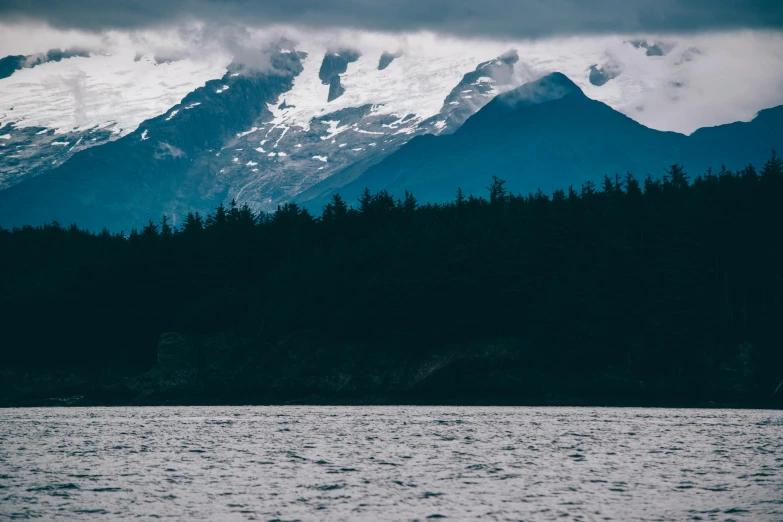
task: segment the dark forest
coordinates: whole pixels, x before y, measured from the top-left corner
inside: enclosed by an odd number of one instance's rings
[[[267,215],[234,203],[206,216],[167,217],[126,233],[93,232],[58,223],[0,231],[0,359],[6,371],[25,372],[67,368],[98,373],[120,368],[129,376],[151,370],[159,359],[159,345],[172,332],[197,345],[198,368],[207,367],[211,357],[229,357],[237,370],[220,383],[201,377],[199,397],[226,402],[261,402],[324,393],[318,376],[348,374],[354,383],[346,388],[361,398],[381,390],[404,389],[408,401],[481,402],[484,396],[502,402],[546,402],[545,396],[592,397],[614,403],[770,401],[783,374],[783,163],[774,152],[766,164],[734,172],[723,169],[694,175],[678,164],[665,169],[660,177],[619,175],[550,193],[510,194],[503,180],[487,172],[487,197],[466,197],[455,187],[455,201],[440,205],[419,203],[412,194],[397,200],[384,191],[348,203],[336,195],[317,218],[292,202]],[[369,377],[377,368],[414,368],[447,358],[451,362],[417,385],[372,384]],[[270,392],[292,365],[298,365],[296,392]]]

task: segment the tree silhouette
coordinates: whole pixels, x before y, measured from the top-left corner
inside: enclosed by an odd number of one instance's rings
[[[758,390],[783,378],[780,321],[783,316],[783,212],[783,162],[774,152],[763,167],[704,172],[691,181],[683,165],[668,166],[662,180],[649,175],[641,183],[632,174],[605,176],[598,192],[594,181],[546,194],[539,190],[525,196],[508,192],[505,180],[493,175],[487,197],[467,196],[457,187],[454,202],[435,204],[417,201],[411,192],[398,201],[387,191],[363,193],[353,209],[339,194],[332,197],[317,219],[298,203],[286,203],[270,214],[256,213],[248,204],[219,205],[210,216],[188,213],[177,228],[166,217],[125,234],[95,233],[56,223],[0,231],[0,360],[28,368],[76,366],[90,368],[148,368],[155,363],[159,336],[173,330],[195,339],[242,339],[232,357],[265,362],[270,368],[313,357],[311,373],[327,372],[334,360],[347,360],[370,376],[377,361],[420,361],[431,353],[463,353],[476,362],[488,353],[506,353],[509,368],[500,363],[498,384],[547,379],[563,387],[585,375],[612,376],[625,383],[656,382],[656,386],[625,388],[623,393],[699,394],[719,390],[732,398],[738,389]],[[740,383],[739,376],[752,367],[752,376]]]
[[[204,221],[198,212],[194,213],[188,213],[184,221],[182,228],[182,232],[190,236],[200,234],[204,229]]]
[[[507,182],[493,175],[491,185],[487,189],[489,192],[490,204],[494,205],[504,203],[508,200],[508,192],[505,186]]]

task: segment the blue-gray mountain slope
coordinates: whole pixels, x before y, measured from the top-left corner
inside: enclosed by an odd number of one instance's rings
[[[281,53],[278,45],[268,50],[273,69],[263,73],[231,66],[223,79],[210,81],[187,96],[168,113],[144,122],[136,131],[115,141],[77,153],[61,166],[0,192],[0,226],[7,228],[30,224],[37,225],[55,220],[65,224],[75,223],[92,230],[108,229],[117,231],[139,226],[166,213],[175,222],[191,209],[213,208],[227,196],[227,184],[205,159],[216,154],[226,140],[249,127],[268,112],[267,105],[291,88],[293,78],[303,70],[297,53]],[[169,117],[177,110],[176,118]]]
[[[783,107],[762,111],[753,121],[702,129],[689,136],[647,128],[604,104],[586,97],[578,87],[562,74],[554,73],[498,96],[470,118],[454,134],[438,136],[418,136],[347,185],[319,198],[302,202],[314,210],[320,209],[331,194],[338,193],[349,201],[354,201],[366,187],[372,192],[385,189],[395,195],[402,195],[405,190],[412,192],[420,201],[437,202],[452,200],[458,186],[467,194],[484,195],[491,176],[496,175],[508,181],[508,188],[514,192],[526,194],[541,189],[546,193],[572,185],[578,190],[587,180],[598,181],[605,175],[633,173],[640,179],[650,174],[658,178],[665,174],[664,169],[674,163],[682,163],[693,176],[702,173],[710,166],[717,169],[723,164],[731,168],[741,168],[750,163],[760,166],[768,157],[773,148],[783,149]]]

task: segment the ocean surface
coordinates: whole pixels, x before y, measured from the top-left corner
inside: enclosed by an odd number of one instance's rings
[[[783,520],[783,411],[584,408],[462,407],[189,407],[0,409],[0,519],[86,520],[151,519],[190,520],[463,520],[754,520]]]

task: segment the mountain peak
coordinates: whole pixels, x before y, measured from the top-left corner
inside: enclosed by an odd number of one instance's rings
[[[572,90],[576,90],[581,91],[577,85],[572,81],[564,74],[560,72],[552,72],[532,82],[528,82],[528,85],[533,84],[554,84],[563,86],[571,88]]]
[[[565,75],[559,72],[555,72],[546,75],[534,81],[526,83],[517,88],[500,95],[496,98],[499,103],[503,103],[515,108],[520,106],[540,104],[553,101],[562,98],[568,94],[577,93],[582,94],[582,90]]]

